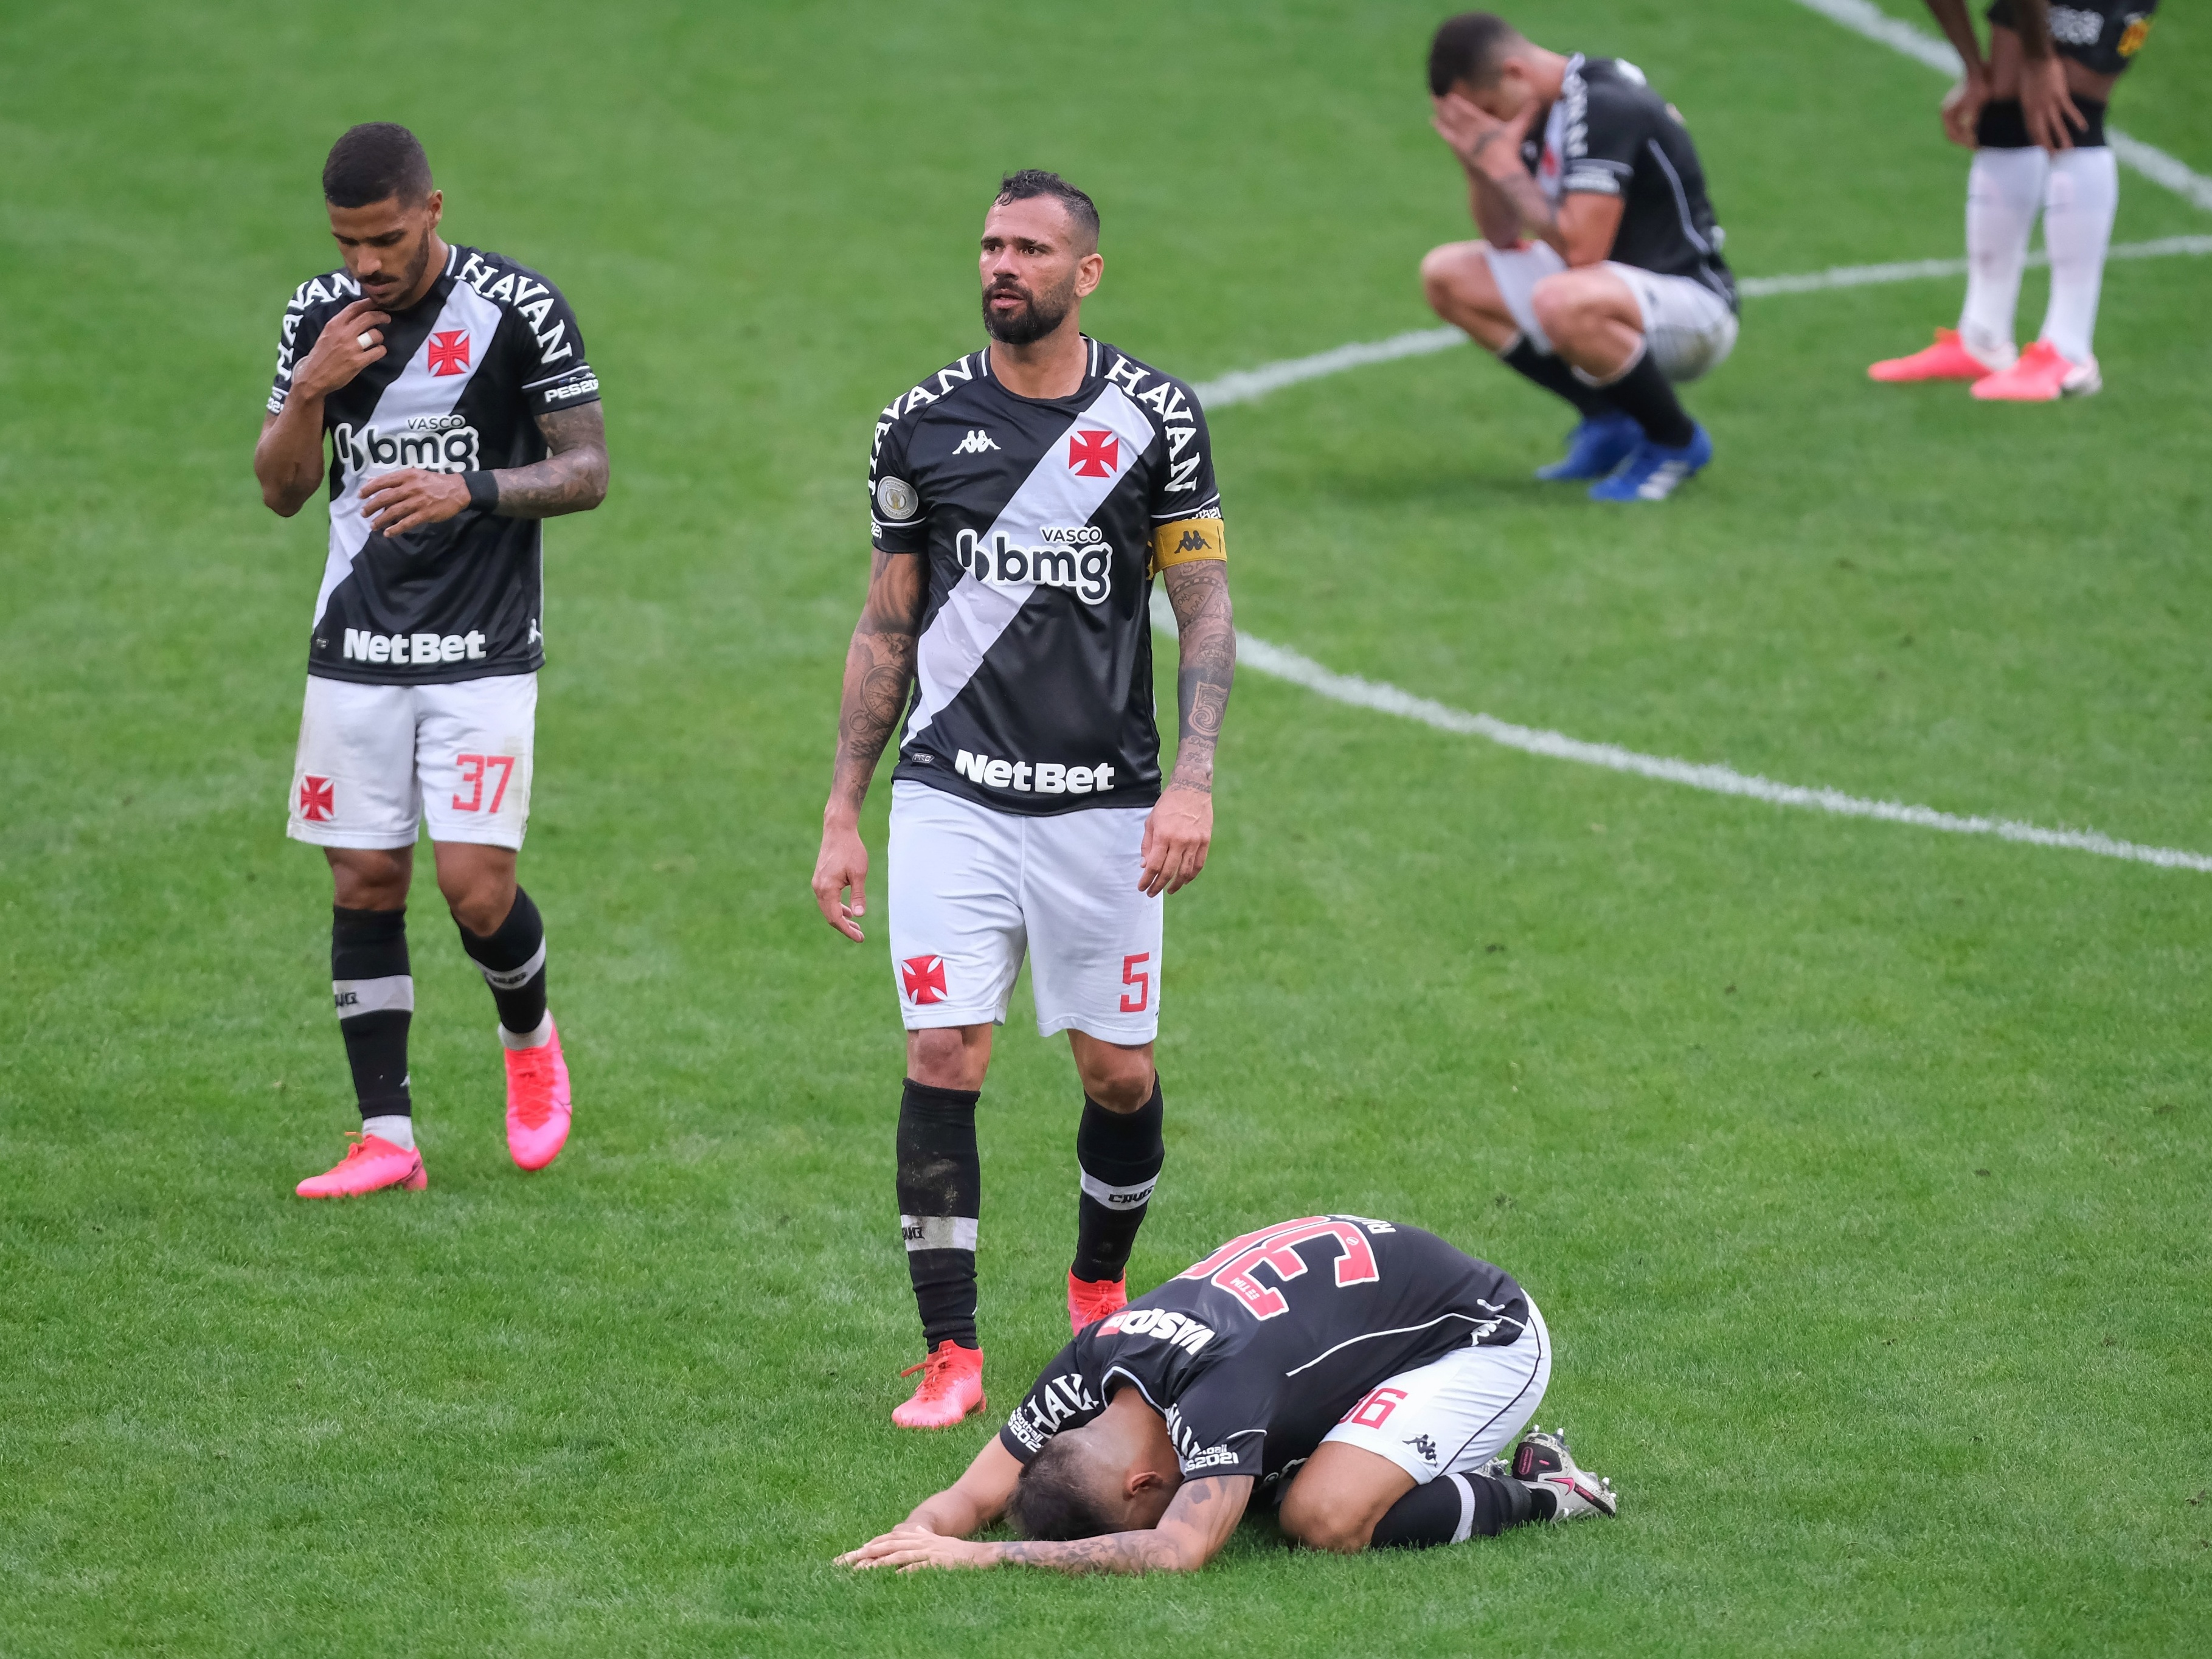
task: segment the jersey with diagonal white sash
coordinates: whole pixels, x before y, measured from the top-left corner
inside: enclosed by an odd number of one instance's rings
[[[963,357],[892,402],[878,422],[869,477],[874,545],[884,553],[926,557],[928,590],[916,652],[915,683],[894,775],[1018,814],[1047,815],[1089,807],[1147,806],[1161,788],[1148,601],[1152,574],[1171,564],[1225,556],[1221,512],[1204,416],[1187,384],[1087,337],[1085,377],[1072,396],[1039,400],[1013,393],[992,373],[988,349]]]
[[[531,465],[548,453],[536,421],[542,414],[599,401],[599,389],[568,301],[544,277],[496,254],[456,246],[425,298],[381,326],[386,355],[324,401],[324,428],[331,435],[329,553],[311,627],[310,674],[364,683],[438,683],[533,672],[543,665],[541,523],[466,509],[454,519],[388,538],[372,531],[361,508],[362,483],[381,474],[410,467],[452,473]],[[292,374],[332,317],[362,295],[342,270],[303,283],[287,307],[269,411],[280,414],[290,393]]]
[[[1184,1474],[1275,1476],[1309,1455],[1370,1389],[1466,1345],[1508,1346],[1522,1340],[1530,1318],[1527,1297],[1511,1275],[1423,1230],[1362,1217],[1334,1214],[1298,1218],[1234,1237],[1179,1275],[1082,1331],[1047,1367],[1000,1432],[1004,1449],[1025,1464],[1055,1434],[1091,1421],[1121,1386],[1133,1386],[1164,1415]]]

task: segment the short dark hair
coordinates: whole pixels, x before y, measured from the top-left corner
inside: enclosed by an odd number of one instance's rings
[[[1091,1537],[1122,1529],[1121,1520],[1106,1511],[1086,1477],[1085,1462],[1079,1442],[1064,1434],[1049,1440],[1022,1470],[1008,1504],[1008,1518],[1023,1538],[1036,1540],[1064,1540]]]
[[[1438,27],[1432,40],[1426,70],[1431,94],[1441,98],[1462,80],[1480,89],[1496,82],[1501,62],[1511,46],[1526,43],[1516,28],[1492,13],[1469,12],[1449,17]]]
[[[378,122],[355,125],[345,132],[331,149],[321,176],[325,198],[331,205],[355,209],[395,197],[410,205],[425,199],[434,187],[431,168],[422,147],[410,130],[393,123]]]
[[[1055,173],[1037,169],[1023,169],[1004,177],[995,201],[1002,204],[1048,195],[1059,200],[1073,221],[1085,232],[1095,245],[1100,230],[1100,216],[1093,199],[1085,192]]]

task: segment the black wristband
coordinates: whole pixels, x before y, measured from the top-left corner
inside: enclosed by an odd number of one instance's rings
[[[461,475],[467,488],[471,507],[486,513],[496,512],[498,500],[498,488],[494,472],[488,471],[471,471]]]

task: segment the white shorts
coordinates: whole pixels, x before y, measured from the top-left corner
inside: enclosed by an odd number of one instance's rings
[[[1422,1485],[1443,1474],[1475,1471],[1505,1448],[1534,1413],[1548,1386],[1553,1357],[1547,1327],[1532,1301],[1528,1328],[1518,1340],[1508,1346],[1464,1346],[1427,1364],[1400,1374],[1370,1391],[1323,1439],[1356,1446],[1394,1462]]]
[[[1073,1028],[1103,1041],[1132,1047],[1157,1036],[1163,937],[1164,900],[1139,891],[1142,835],[1149,808],[1092,808],[1036,817],[1000,812],[927,785],[903,781],[895,783],[889,831],[889,931],[895,979],[907,1030],[1002,1023],[1025,951],[1031,962],[1033,994],[1040,1036]]]
[[[287,834],[293,838],[326,847],[389,849],[413,846],[425,821],[434,842],[481,843],[520,849],[525,837],[532,782],[537,678],[527,673],[433,684],[368,684],[309,676],[295,768]]]
[[[1701,377],[1727,359],[1737,338],[1738,317],[1722,296],[1693,278],[1657,273],[1607,260],[1602,268],[1623,281],[1637,298],[1648,347],[1668,380],[1684,383]],[[1548,242],[1505,250],[1481,245],[1493,279],[1518,329],[1540,350],[1550,354],[1554,349],[1536,319],[1533,305],[1533,289],[1541,278],[1568,269],[1563,258]]]

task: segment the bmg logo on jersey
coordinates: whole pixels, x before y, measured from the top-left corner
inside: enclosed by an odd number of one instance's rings
[[[960,568],[987,586],[1036,586],[1068,590],[1086,604],[1099,605],[1110,596],[1113,549],[1096,526],[1043,526],[1044,546],[1024,547],[1013,544],[1006,532],[994,532],[987,544],[974,530],[962,529],[956,536],[955,557]]]
[[[387,433],[371,424],[356,429],[348,423],[339,423],[333,434],[337,454],[348,471],[357,475],[374,468],[381,471],[412,468],[446,473],[459,473],[478,469],[479,434],[462,416],[412,416],[404,430]]]

